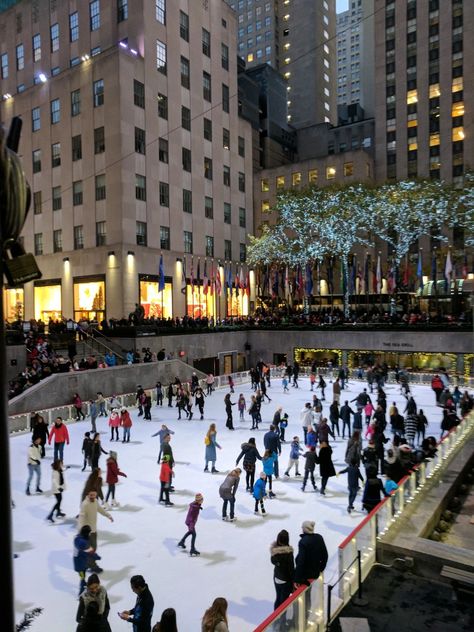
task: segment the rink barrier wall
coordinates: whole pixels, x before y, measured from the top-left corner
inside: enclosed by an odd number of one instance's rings
[[[357,593],[359,586],[358,567],[353,564],[360,552],[361,561],[360,566],[362,582],[366,579],[376,561],[377,543],[404,515],[406,509],[431,481],[435,475],[440,475],[448,466],[460,447],[474,432],[474,413],[470,413],[438,443],[438,451],[432,460],[425,461],[414,467],[411,473],[401,479],[397,490],[378,504],[338,546],[338,573],[341,580],[339,584],[339,594],[332,593],[331,614],[328,621],[327,592],[322,575],[308,587],[300,587],[276,610],[256,628],[253,632],[280,632],[289,621],[293,632],[323,632]],[[310,591],[311,608],[308,616],[305,616],[305,591]]]

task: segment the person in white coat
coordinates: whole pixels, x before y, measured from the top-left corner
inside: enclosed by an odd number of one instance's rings
[[[304,444],[306,445],[307,436],[308,428],[311,428],[314,421],[314,414],[312,408],[311,403],[306,403],[305,406],[300,413],[300,418],[302,427],[304,434]]]
[[[61,460],[55,460],[52,464],[52,492],[56,498],[56,502],[51,511],[47,517],[47,520],[52,523],[55,523],[53,516],[56,511],[56,517],[63,517],[66,515],[61,510],[62,494],[66,487],[64,474],[63,465]]]
[[[41,443],[41,438],[38,437],[33,441],[28,450],[28,467],[29,473],[26,488],[26,495],[30,495],[30,485],[34,474],[36,474],[36,491],[39,493],[43,493],[40,487],[41,479],[41,460],[42,456]]]
[[[90,545],[95,551],[97,548],[97,514],[99,513],[107,518],[113,523],[113,518],[110,513],[105,510],[97,501],[97,491],[90,491],[85,498],[81,505],[78,521],[78,530],[80,531],[82,527],[87,525],[92,529],[89,538]]]

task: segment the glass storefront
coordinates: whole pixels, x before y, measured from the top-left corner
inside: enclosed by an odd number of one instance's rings
[[[73,284],[74,302],[74,320],[77,321],[84,318],[93,321],[95,320],[100,323],[105,317],[105,281],[104,277],[91,277],[89,278],[75,279]]]
[[[60,282],[49,282],[50,284],[40,282],[34,286],[34,318],[47,323],[50,319],[55,320],[60,320],[62,317],[62,307],[61,286]]]
[[[9,322],[12,322],[24,319],[24,292],[23,288],[4,288],[4,319]]]
[[[145,312],[145,318],[173,318],[172,305],[172,283],[165,280],[165,286],[163,291],[159,292],[159,280],[158,276],[153,276],[149,275],[145,276],[140,275],[139,288],[140,303],[143,307]]]
[[[249,297],[246,293],[239,289],[239,293],[236,297],[235,291],[228,288],[226,288],[226,293],[227,317],[233,317],[248,316],[249,312]]]
[[[355,368],[359,366],[365,367],[377,364],[381,365],[386,363],[389,368],[393,368],[397,366],[402,369],[425,372],[438,371],[442,366],[451,372],[456,372],[456,355],[449,353],[428,353],[416,352],[408,353],[365,351],[354,351],[348,353],[348,364],[350,368]]]
[[[215,316],[215,310],[216,308],[215,295],[211,295],[209,288],[207,295],[204,294],[202,286],[195,285],[192,287],[187,284],[187,315],[194,318],[203,317],[211,318]]]

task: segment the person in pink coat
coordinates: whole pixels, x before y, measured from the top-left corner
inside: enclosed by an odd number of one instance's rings
[[[370,401],[368,401],[364,408],[365,415],[366,419],[366,425],[369,425],[371,418],[372,415],[374,411],[374,407]]]
[[[199,493],[196,493],[194,502],[190,503],[185,521],[187,528],[187,532],[180,541],[177,546],[183,549],[186,549],[185,541],[189,535],[191,538],[191,543],[190,556],[199,556],[200,552],[195,547],[196,533],[195,526],[198,520],[199,514],[202,509],[203,495]]]
[[[119,413],[117,409],[112,409],[109,419],[109,424],[108,424],[111,429],[111,441],[114,441],[114,435],[115,433],[116,440],[119,441],[119,427],[121,423],[121,418]]]
[[[120,424],[123,428],[123,438],[122,442],[130,442],[130,429],[133,424],[131,417],[127,409],[124,407],[121,409]]]
[[[85,415],[82,410],[82,400],[78,393],[75,393],[73,397],[73,405],[76,410],[76,417],[77,421],[85,419]]]
[[[49,434],[48,439],[48,443],[50,446],[53,436],[54,438],[54,451],[53,462],[57,460],[63,461],[64,447],[65,442],[69,445],[69,435],[67,427],[63,422],[61,417],[59,415],[55,420],[54,424]]]

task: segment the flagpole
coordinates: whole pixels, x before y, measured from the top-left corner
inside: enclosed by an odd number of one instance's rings
[[[162,307],[161,316],[162,320],[164,317],[164,286],[161,292],[161,309]],[[162,256],[163,256],[161,251],[161,262],[162,260]]]

